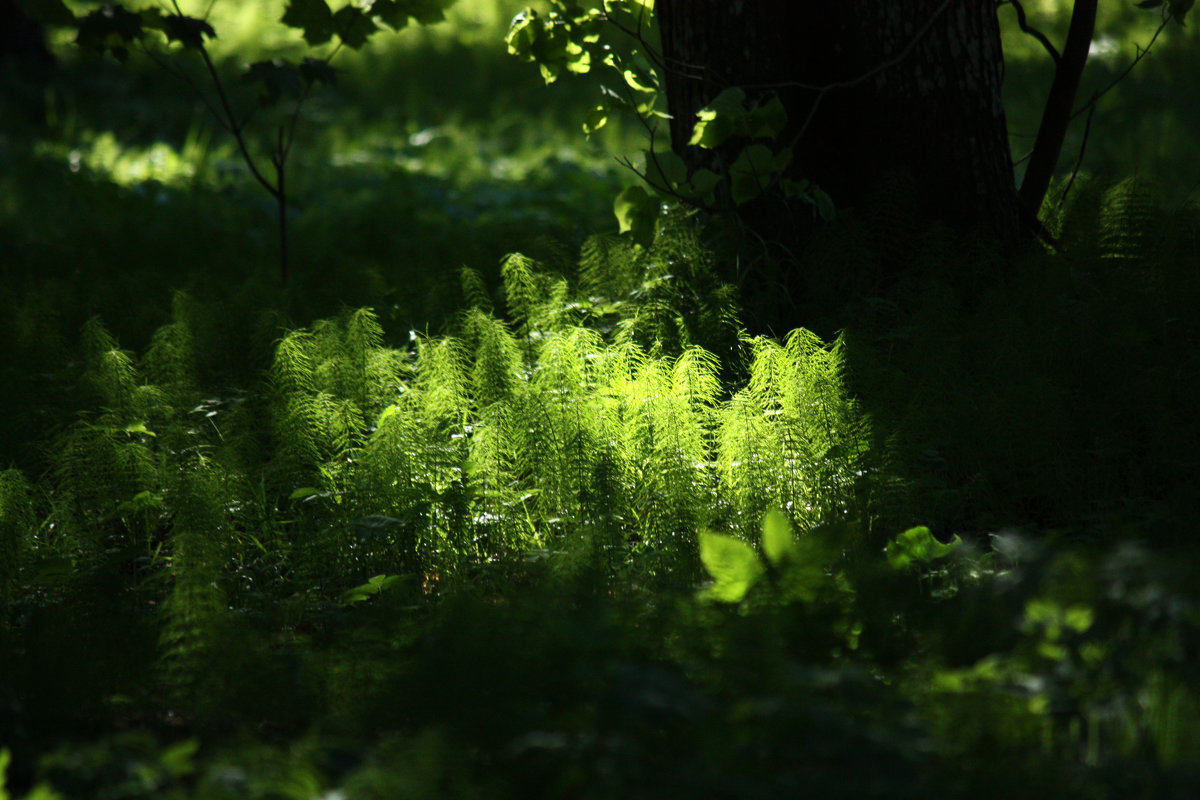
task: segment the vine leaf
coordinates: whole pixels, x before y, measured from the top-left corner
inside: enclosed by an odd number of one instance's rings
[[[681,157],[672,151],[667,150],[658,152],[644,151],[646,177],[650,184],[661,191],[671,192],[674,187],[683,183],[687,180],[687,166]]]
[[[290,0],[281,21],[285,25],[302,30],[305,41],[310,45],[324,44],[330,40],[335,32],[334,16],[325,0]]]
[[[784,105],[778,96],[773,96],[770,100],[749,112],[747,118],[748,135],[753,138],[775,139],[782,131],[787,121],[787,115]]]
[[[246,84],[259,84],[260,101],[267,106],[273,105],[283,96],[294,98],[298,97],[303,93],[304,85],[301,72],[283,59],[275,59],[252,63],[241,80]]]
[[[445,9],[450,3],[446,0],[394,0],[391,4],[397,8],[404,14],[414,19],[422,25],[426,25],[444,21],[445,17]],[[377,1],[372,7],[372,13],[376,12],[381,3]],[[391,23],[384,17],[385,22]],[[383,16],[382,11],[379,16]]]
[[[729,168],[731,187],[731,196],[735,204],[741,205],[759,196],[770,183],[773,177],[783,172],[791,161],[792,151],[788,148],[775,153],[764,144],[753,144],[745,148]]]
[[[335,85],[337,81],[337,71],[327,61],[310,57],[306,57],[300,64],[299,69],[300,74],[307,86],[311,86],[318,83],[329,85]]]
[[[353,49],[357,49],[363,46],[372,34],[378,30],[372,18],[361,9],[351,5],[347,5],[337,11],[333,16],[333,21],[336,33],[345,44]]]
[[[589,111],[583,124],[583,132],[587,135],[594,133],[605,125],[608,119],[608,109],[603,105],[597,105]]]
[[[128,45],[140,39],[144,35],[143,19],[141,15],[131,12],[119,5],[107,5],[89,13],[79,20],[79,28],[75,41],[81,48],[100,53],[110,52],[119,61],[124,62],[128,56]]]
[[[633,185],[621,192],[614,202],[614,212],[618,220],[620,233],[630,233],[635,241],[647,246],[652,242],[654,233],[654,223],[659,211],[659,201],[648,193],[645,188],[639,185]]]
[[[213,27],[205,20],[181,15],[169,15],[162,18],[162,28],[166,35],[169,42],[179,41],[185,48],[198,50],[204,47],[204,35],[211,39],[216,37],[216,33]]]

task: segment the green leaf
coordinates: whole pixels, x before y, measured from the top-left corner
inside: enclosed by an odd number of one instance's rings
[[[740,205],[758,197],[768,185],[773,176],[776,156],[765,144],[752,144],[744,149],[730,167],[731,195],[734,203]]]
[[[704,109],[722,114],[731,115],[745,114],[745,107],[746,95],[745,91],[737,87],[732,87],[722,90]]]
[[[159,509],[164,508],[164,498],[148,491],[142,491],[129,500],[121,502],[118,508],[119,513],[126,514],[144,510]]]
[[[312,497],[318,496],[322,494],[322,490],[314,487],[302,487],[294,490],[289,496],[289,500],[306,500]]]
[[[657,83],[653,77],[649,72],[636,67],[630,67],[622,70],[622,74],[625,81],[628,86],[638,92],[645,93],[657,93]]]
[[[749,590],[765,572],[764,566],[755,552],[747,543],[733,537],[705,532],[701,532],[699,539],[701,561],[714,580],[714,584],[710,586],[701,593],[702,598],[725,602],[736,603],[742,601]]]
[[[373,577],[366,583],[343,592],[339,599],[342,605],[346,606],[365,601],[387,589],[399,580],[399,576],[389,576],[381,574]]]
[[[25,0],[21,4],[27,16],[35,21],[52,26],[73,26],[76,22],[76,18],[61,0]]]
[[[701,168],[695,171],[691,176],[690,183],[693,196],[702,197],[709,195],[722,180],[722,176],[710,170]]]
[[[300,71],[282,59],[256,62],[250,65],[242,79],[243,84],[259,84],[260,102],[268,106],[274,104],[284,95],[294,98],[298,97],[303,93],[304,85]]]
[[[644,151],[645,166],[647,179],[652,185],[661,190],[669,190],[687,180],[687,168],[682,158],[672,151]]]
[[[335,32],[333,14],[325,0],[290,0],[281,21],[284,25],[302,30],[305,41],[310,45],[317,45],[329,42]]]
[[[586,135],[590,135],[600,129],[607,123],[608,117],[608,109],[603,105],[598,105],[591,109],[588,113],[583,124],[583,131]]]
[[[337,81],[337,71],[324,60],[307,57],[299,65],[299,72],[306,85],[311,86],[318,83],[329,85],[335,85]]]
[[[145,422],[139,421],[126,425],[123,429],[124,432],[132,434],[139,434],[154,437],[157,435],[148,429]]]
[[[734,118],[711,109],[705,109],[697,113],[698,119],[688,144],[710,149],[717,147],[738,133],[738,127]]]
[[[396,4],[403,8],[405,13],[424,26],[444,21],[445,17],[445,10],[454,0],[401,0]]]
[[[409,15],[397,0],[376,0],[370,7],[370,13],[394,31],[402,30],[408,25]]]
[[[783,104],[777,96],[773,96],[768,102],[749,112],[747,119],[748,135],[754,138],[762,138],[773,139],[781,133],[787,121],[787,114]]]
[[[813,187],[812,194],[819,216],[827,222],[835,219],[837,214],[836,208],[831,198],[828,194],[816,187]]]
[[[526,61],[534,60],[534,46],[537,40],[541,23],[535,10],[527,8],[514,16],[505,40],[507,45],[508,53]]]
[[[195,757],[199,750],[199,741],[193,738],[184,740],[168,747],[162,751],[160,758],[161,764],[169,775],[178,778],[191,774],[195,771]]]
[[[333,22],[335,31],[342,42],[352,49],[357,49],[363,46],[378,29],[371,17],[361,9],[351,5],[347,5],[338,10],[333,16]]]
[[[91,12],[79,20],[79,27],[75,42],[81,48],[102,54],[109,52],[119,61],[124,61],[128,55],[128,45],[140,39],[144,33],[143,19],[139,14],[131,12],[121,6],[110,4]]]
[[[591,65],[591,57],[590,53],[580,45],[572,41],[568,43],[565,49],[566,57],[566,66],[569,71],[579,74],[585,74],[590,71]]]
[[[204,47],[204,35],[214,39],[217,33],[206,20],[177,15],[168,15],[163,18],[163,28],[169,42],[177,41],[183,44],[185,48],[198,50]]]
[[[618,220],[620,233],[630,233],[636,241],[647,247],[652,241],[654,233],[654,224],[659,212],[659,201],[653,197],[640,184],[629,187],[619,194],[614,203],[614,212]]]
[[[772,566],[779,567],[785,561],[798,559],[800,552],[790,521],[785,514],[777,510],[770,510],[764,517],[762,523],[762,543],[763,551],[768,561]]]
[[[886,554],[889,564],[896,569],[902,569],[916,562],[926,563],[948,555],[961,545],[961,538],[956,535],[950,544],[943,544],[934,537],[928,527],[918,526],[904,532],[887,545]]]

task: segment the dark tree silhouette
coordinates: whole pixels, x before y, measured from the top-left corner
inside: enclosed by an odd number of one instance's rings
[[[995,0],[908,0],[902,4],[876,0],[740,2],[725,0],[659,0],[656,7],[661,33],[673,148],[694,164],[708,156],[686,145],[696,113],[727,86],[741,86],[751,97],[777,91],[789,113],[785,142],[795,142],[795,174],[815,180],[842,208],[858,206],[888,175],[908,174],[917,190],[918,218],[939,219],[961,229],[983,229],[1007,244],[1016,241],[1022,227],[1001,95],[1003,60]]]
[[[46,46],[43,27],[27,17],[18,0],[0,0],[0,63],[13,63],[28,71],[37,71],[50,66],[54,60]]]

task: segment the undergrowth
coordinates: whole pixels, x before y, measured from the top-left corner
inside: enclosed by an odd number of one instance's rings
[[[1186,549],[1167,559],[1127,540],[1134,530],[1158,546],[1183,541],[1191,427],[1169,392],[1196,379],[1189,343],[1161,337],[1194,296],[1194,232],[1185,216],[1146,231],[1154,209],[1142,184],[1085,184],[1055,226],[1069,256],[1032,255],[990,284],[962,271],[954,239],[936,229],[915,233],[902,257],[923,264],[892,297],[850,304],[859,323],[831,342],[800,329],[779,340],[744,333],[737,303],[688,217],[665,217],[652,248],[596,235],[573,257],[548,240],[503,260],[496,281],[465,267],[459,274],[465,304],[445,335],[388,332],[374,311],[354,308],[302,328],[265,314],[250,336],[269,352],[259,375],[237,385],[204,354],[224,319],[182,291],[140,355],[124,350],[98,317],[83,325],[78,361],[54,378],[75,392],[75,417],[52,430],[32,469],[0,472],[0,590],[5,598],[0,688],[16,785],[81,796],[124,787],[125,796],[403,796],[409,792],[567,797],[688,796],[717,787],[730,796],[771,796],[819,785],[828,796],[1009,796],[1032,783],[1058,796],[1156,797],[1194,787],[1196,601]],[[1044,521],[1051,501],[1076,519],[1054,531]],[[1085,447],[1106,420],[1107,450]],[[1111,415],[1132,401],[1132,427]],[[947,546],[913,523],[933,521]],[[1136,392],[1109,378],[1137,374]]]
[[[409,50],[364,52],[349,64],[354,124],[321,129],[339,99],[316,98],[296,193],[299,278],[285,291],[270,281],[269,213],[238,188],[229,153],[211,145],[198,108],[162,114],[174,86],[132,71],[137,97],[93,65],[65,64],[70,76],[0,137],[0,797],[584,797],[1189,797],[1200,787],[1200,616],[1194,548],[1200,282],[1195,209],[1177,204],[1192,180],[1181,168],[1166,191],[1142,176],[1116,185],[1082,175],[1044,217],[1061,250],[1001,257],[986,243],[914,223],[902,181],[813,235],[798,253],[709,250],[692,219],[665,216],[651,248],[604,234],[615,170],[574,146],[578,96],[523,95],[510,62],[439,33]],[[1102,163],[1129,163],[1130,136],[1093,141]],[[478,40],[497,41],[498,11],[482,1],[462,11],[483,14]],[[1158,124],[1128,93],[1118,111]]]

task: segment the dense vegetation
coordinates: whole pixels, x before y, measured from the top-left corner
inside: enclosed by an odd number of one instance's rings
[[[234,148],[153,64],[120,67],[62,52],[61,72],[41,94],[13,76],[0,115],[0,671],[0,798],[780,797],[1189,797],[1200,791],[1200,561],[1195,552],[1200,441],[1200,222],[1184,131],[1200,102],[1158,103],[1164,68],[1196,70],[1195,32],[1181,31],[1111,95],[1112,109],[1162,131],[1157,155],[1097,124],[1085,166],[1048,226],[1059,245],[1002,258],[980,240],[912,222],[902,181],[867,207],[820,225],[801,254],[749,246],[722,220],[671,207],[647,247],[615,234],[610,199],[628,180],[603,152],[635,150],[637,134],[614,122],[588,144],[575,131],[591,100],[577,85],[545,87],[502,53],[508,7],[464,0],[446,23],[350,54],[340,86],[306,104],[294,158],[292,280],[278,283],[270,203],[247,180]],[[219,57],[295,51],[254,26],[264,12],[248,3]],[[766,305],[772,274],[802,269],[808,293]],[[1035,52],[1013,39],[1010,84],[1036,85]],[[1013,130],[1037,118],[1014,89]]]

